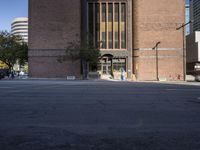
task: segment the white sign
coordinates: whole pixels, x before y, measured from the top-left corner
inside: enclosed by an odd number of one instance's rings
[[[67,76],[67,80],[75,80],[76,79],[75,76]]]

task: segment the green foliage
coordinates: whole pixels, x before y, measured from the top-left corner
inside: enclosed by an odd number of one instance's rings
[[[71,59],[72,63],[76,60],[79,59],[80,59],[80,49],[81,49],[80,45],[78,41],[73,41],[69,43],[68,44],[68,45],[65,51],[65,55],[58,57],[58,61],[61,63],[64,61],[66,61],[70,59]]]
[[[99,60],[100,55],[100,51],[97,47],[93,46],[93,44],[87,41],[83,42],[82,42],[75,40],[69,43],[68,42],[68,47],[66,48],[65,55],[63,56],[58,57],[58,59],[57,59],[60,63],[64,61],[71,60],[72,63],[77,60],[80,60],[81,64],[81,70],[83,77],[83,79],[86,79],[87,77],[87,75],[90,69],[93,71],[96,71],[97,67],[97,64]],[[74,71],[72,68],[72,72]]]
[[[1,61],[0,62],[0,69],[4,69],[9,67],[4,63]]]
[[[28,61],[28,45],[25,43],[21,43],[18,48],[17,50],[16,48],[16,56],[18,61],[20,65],[25,65]]]
[[[98,48],[97,48],[91,44],[89,44],[89,42],[82,43],[79,41],[73,41],[69,43],[68,42],[68,47],[66,48],[65,55],[58,58],[59,63],[60,62],[68,60],[69,58],[73,61],[72,62],[79,59],[82,61],[86,62],[92,65],[93,64],[97,64],[98,61],[100,56],[100,52]]]
[[[21,37],[12,35],[12,34],[6,31],[1,31],[0,34],[0,61],[1,61],[6,64],[9,68],[10,69],[12,69],[14,65],[18,60],[19,62],[20,66],[21,65],[25,64],[28,60],[28,47],[26,43],[23,43]]]
[[[87,44],[83,44],[81,47],[80,53],[80,57],[82,60],[86,60],[85,61],[90,63],[91,64],[96,64],[98,61],[100,56],[100,52],[98,48],[97,48],[92,45],[85,43]]]

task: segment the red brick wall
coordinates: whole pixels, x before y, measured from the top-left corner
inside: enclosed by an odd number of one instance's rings
[[[60,64],[56,61],[59,55],[63,54],[65,48],[67,47],[68,43],[74,40],[80,40],[81,28],[81,7],[80,0],[58,0],[60,1],[52,0],[29,0],[29,75],[32,77],[61,77],[66,76],[66,74],[70,72],[73,68],[70,60],[64,63]],[[76,75],[80,75],[80,65],[76,65],[75,69]]]
[[[155,69],[156,65],[155,60],[155,51],[151,50],[156,44],[159,40],[162,43],[158,45],[159,53],[159,77],[168,79],[169,80],[179,80],[179,78],[183,79],[182,49],[183,49],[182,43],[183,39],[182,34],[182,30],[177,31],[176,28],[184,23],[185,17],[185,6],[184,0],[134,0],[133,5],[133,46],[135,50],[133,53],[133,61],[135,68],[134,68],[136,76],[138,80],[156,80],[156,74]]]
[[[58,62],[56,57],[31,57],[29,60],[29,65],[31,68],[29,71],[29,75],[30,77],[39,78],[65,78],[68,76],[73,76],[71,75],[78,77],[76,78],[80,78],[80,61],[73,62],[73,63],[70,61],[68,61],[60,63]]]

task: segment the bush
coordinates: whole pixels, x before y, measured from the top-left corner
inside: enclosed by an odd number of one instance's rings
[[[0,79],[3,79],[5,76],[6,75],[2,72],[0,72]]]

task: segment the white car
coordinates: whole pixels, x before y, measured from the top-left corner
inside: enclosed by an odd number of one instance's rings
[[[25,74],[23,71],[20,71],[19,75],[22,76]]]

